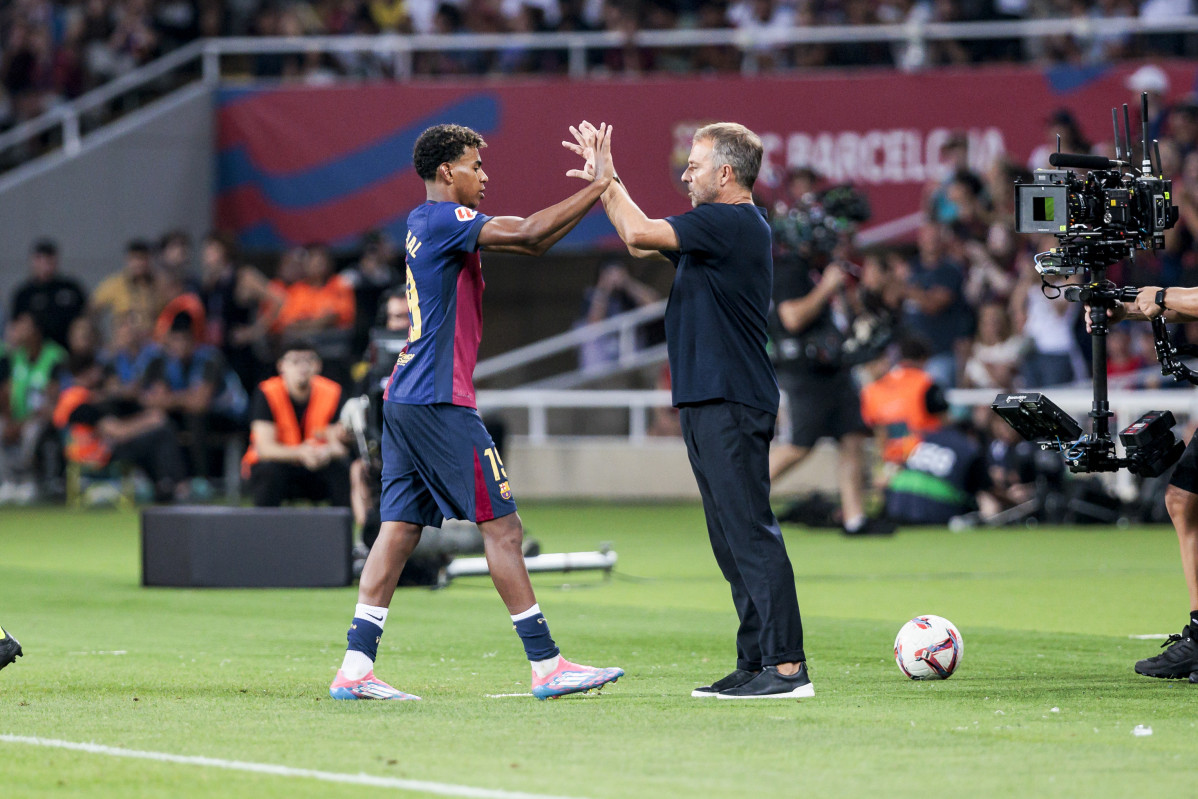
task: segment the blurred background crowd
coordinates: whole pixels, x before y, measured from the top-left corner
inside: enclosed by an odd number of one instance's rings
[[[1101,21],[1114,18],[1165,20],[1191,14],[1192,0],[1101,0],[1094,2],[1007,0],[628,0],[12,0],[0,8],[0,126],[23,121],[200,37],[328,35],[402,33],[454,35],[541,32],[607,32],[621,35],[623,44],[588,54],[591,73],[661,71],[684,73],[793,70],[826,66],[891,66],[910,71],[940,65],[1003,61],[1058,63],[1095,63],[1128,57],[1191,56],[1198,52],[1196,36],[1180,34],[1128,35],[1102,31]],[[1070,34],[1049,38],[796,45],[771,43],[770,35],[810,27],[1063,18],[1080,22]],[[450,51],[420,53],[412,67],[415,74],[563,73],[568,65],[565,51],[530,50],[516,42],[496,52]],[[350,76],[387,77],[395,67],[385,57],[362,53],[337,55],[312,53],[253,55],[239,69],[252,76],[321,82]],[[716,45],[678,50],[636,46],[629,37],[638,32],[677,29],[734,29],[758,41],[750,48]]]
[[[351,251],[333,251],[320,241],[279,253],[240,253],[233,238],[216,231],[196,242],[186,232],[149,230],[125,246],[124,263],[91,288],[60,271],[58,242],[41,238],[28,251],[28,275],[3,302],[4,338],[0,353],[0,504],[76,495],[78,468],[132,464],[148,477],[147,489],[159,500],[195,499],[237,484],[259,382],[275,374],[276,358],[299,339],[320,355],[322,371],[352,397],[377,384],[390,366],[371,349],[371,330],[388,329],[401,339],[407,323],[402,252],[384,232],[371,232]],[[13,125],[200,37],[402,33],[509,33],[529,31],[605,31],[625,34],[662,29],[743,29],[756,36],[746,47],[714,45],[662,51],[634,44],[587,51],[588,72],[786,71],[826,66],[876,66],[912,70],[938,65],[1000,61],[1081,64],[1130,57],[1194,55],[1198,37],[1186,34],[1112,35],[1089,23],[1064,36],[1021,40],[949,40],[844,46],[775,45],[768,33],[810,26],[1051,18],[1170,18],[1191,14],[1190,0],[1067,2],[908,0],[889,2],[770,0],[621,2],[614,0],[85,0],[14,0],[0,7],[0,124]],[[870,214],[864,198],[852,185],[836,185],[810,169],[795,169],[757,197],[774,224],[780,304],[797,273],[825,306],[837,367],[852,370],[880,459],[901,470],[907,437],[952,423],[938,405],[909,404],[895,411],[878,398],[912,375],[940,388],[1015,389],[1089,382],[1090,344],[1080,307],[1043,291],[1033,256],[1055,244],[1014,232],[1014,183],[1028,178],[1049,149],[1110,154],[1110,142],[1087,142],[1073,113],[1062,107],[1043,120],[1043,146],[1027,164],[1001,157],[979,170],[964,130],[946,137],[936,157],[946,168],[923,188],[915,234],[894,242],[866,243],[857,233]],[[1149,93],[1149,135],[1159,139],[1163,170],[1172,180],[1181,220],[1166,234],[1165,249],[1113,268],[1110,277],[1121,284],[1193,285],[1198,278],[1198,101],[1148,60],[1125,81],[1136,131],[1140,92]],[[664,297],[669,285],[640,265],[615,257],[579,300],[576,327],[596,323]],[[962,422],[985,456],[988,486],[1009,506],[1021,500],[1018,488],[1042,477],[1011,431],[984,411]],[[515,39],[510,49],[421,52],[414,71],[431,75],[563,72],[565,53],[522,50]],[[387,77],[386,61],[364,53],[345,57],[325,52],[247,56],[243,71],[258,78]],[[1162,387],[1147,326],[1121,325],[1109,334],[1112,388]],[[617,334],[582,345],[577,368],[598,373],[618,357]],[[676,436],[676,416],[659,408],[649,432]],[[642,384],[667,389],[669,372],[655,364]],[[1181,329],[1182,342],[1198,343],[1198,325]],[[660,343],[651,330],[638,343]]]

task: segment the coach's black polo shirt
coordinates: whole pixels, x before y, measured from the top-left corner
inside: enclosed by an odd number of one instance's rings
[[[736,402],[771,413],[778,412],[779,391],[767,350],[767,314],[770,306],[773,277],[771,232],[762,209],[754,205],[709,203],[677,216],[667,218],[679,238],[680,250],[663,252],[677,267],[665,315],[673,401],[676,406],[721,399]]]

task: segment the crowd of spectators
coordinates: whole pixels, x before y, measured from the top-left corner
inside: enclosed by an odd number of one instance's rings
[[[0,357],[0,503],[23,503],[68,492],[72,469],[94,472],[137,466],[147,476],[155,498],[163,501],[207,496],[222,482],[239,479],[233,464],[245,450],[260,383],[274,375],[279,354],[299,340],[318,357],[325,375],[348,390],[355,385],[353,369],[387,292],[402,291],[396,250],[385,234],[371,233],[363,242],[361,259],[337,274],[327,248],[317,243],[282,254],[273,280],[243,262],[230,238],[212,232],[199,243],[198,269],[193,263],[193,242],[185,232],[171,231],[156,242],[137,240],[127,243],[124,266],[87,293],[76,281],[59,273],[56,242],[40,239],[31,249],[29,275],[13,292]]]
[[[641,30],[735,29],[748,35],[749,45],[676,48],[636,47],[632,42],[587,54],[592,72],[671,71],[675,72],[772,71],[831,66],[882,65],[914,70],[935,66],[1004,60],[1084,63],[1139,56],[1194,55],[1198,50],[1195,37],[1179,34],[1132,36],[1104,32],[1099,24],[1079,25],[1071,34],[1047,38],[943,40],[925,42],[777,45],[769,41],[771,33],[816,26],[1066,18],[1093,23],[1112,18],[1172,19],[1190,14],[1193,0],[1101,0],[1097,2],[992,0],[638,0],[14,0],[0,5],[0,126],[23,121],[200,37],[291,36],[397,33],[478,34],[543,32],[615,32],[629,36]],[[389,56],[367,53],[336,55],[314,52],[258,55],[234,67],[257,77],[319,81],[342,76],[387,77],[396,74]],[[531,50],[516,44],[489,51],[420,52],[412,68],[419,74],[552,73],[565,71],[569,57],[564,52]]]
[[[832,253],[822,258],[799,252],[818,271],[830,263],[851,276],[831,304],[844,336],[851,342],[859,329],[888,328],[893,344],[878,358],[857,369],[866,420],[882,440],[877,452],[898,467],[910,452],[907,435],[919,440],[930,417],[921,403],[909,403],[897,418],[877,411],[877,396],[896,398],[899,384],[914,385],[908,373],[916,369],[941,388],[974,388],[989,392],[1035,390],[1071,383],[1089,390],[1092,375],[1091,346],[1082,304],[1065,300],[1035,269],[1035,256],[1058,245],[1054,236],[1022,236],[1015,231],[1014,182],[1031,182],[1031,165],[1000,158],[981,173],[972,169],[964,134],[949,136],[939,159],[949,166],[943,177],[929,182],[923,192],[922,221],[912,243],[856,248],[846,232]],[[1164,72],[1149,64],[1128,77],[1129,100],[1138,102],[1140,91],[1150,92],[1148,128],[1158,137],[1164,174],[1174,180],[1173,199],[1180,211],[1177,225],[1166,232],[1163,250],[1142,252],[1109,268],[1106,276],[1118,285],[1195,285],[1198,281],[1198,99],[1187,95],[1168,103],[1169,83]],[[1108,337],[1108,376],[1112,389],[1184,387],[1160,374],[1150,326],[1125,322],[1113,327]],[[793,215],[792,208],[818,207],[830,188],[807,170],[798,170],[782,187],[780,196],[759,198],[774,209],[778,264],[793,256],[785,240],[819,241],[808,232],[797,237],[787,228],[812,215]],[[1018,439],[985,403],[972,418],[973,433],[991,446],[996,470],[1014,454]],[[1061,108],[1045,120],[1046,145],[1060,135],[1065,151],[1110,155],[1112,144],[1085,142],[1071,113]],[[1182,344],[1198,343],[1198,325],[1182,325],[1173,337]],[[889,379],[895,386],[871,393],[871,384],[886,386]],[[905,345],[914,342],[918,357],[909,356]],[[1016,480],[1018,469],[1006,469],[1006,480]],[[1046,280],[1059,285],[1069,278],[1058,277]],[[1131,160],[1139,162],[1138,146]],[[1116,426],[1133,420],[1115,419]]]

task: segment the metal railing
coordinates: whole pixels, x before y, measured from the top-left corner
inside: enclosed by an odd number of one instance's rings
[[[666,300],[661,300],[573,330],[553,336],[484,360],[477,364],[474,374],[475,382],[493,378],[504,373],[522,369],[540,360],[562,354],[576,351],[585,345],[614,334],[618,337],[618,354],[616,360],[593,369],[580,369],[560,374],[542,381],[528,384],[526,388],[569,388],[617,373],[661,362],[665,357],[664,345],[641,349],[638,345],[638,331],[644,326],[664,318]]]
[[[624,408],[629,412],[628,441],[633,444],[643,443],[647,438],[648,412],[655,408],[672,406],[671,393],[665,390],[552,390],[521,388],[508,390],[486,390],[477,392],[477,400],[480,411],[519,409],[527,413],[528,441],[536,445],[543,445],[554,437],[549,430],[549,410],[588,408]],[[1198,419],[1198,392],[1182,390],[1111,391],[1109,404],[1119,423],[1128,424],[1150,409],[1170,409],[1180,418]],[[1089,390],[1069,388],[1051,391],[1053,402],[1082,422],[1087,431],[1090,426],[1084,421],[1091,408],[1092,394]],[[956,407],[988,407],[999,392],[994,389],[954,389],[947,392],[948,403]]]
[[[583,78],[591,69],[591,53],[623,48],[684,49],[715,46],[733,47],[745,53],[794,45],[877,42],[920,46],[943,40],[1030,39],[1062,35],[1081,38],[1116,35],[1198,33],[1198,15],[1168,19],[1110,18],[1071,18],[992,22],[929,23],[923,22],[861,26],[837,25],[776,30],[708,29],[645,30],[629,34],[617,32],[502,34],[406,35],[216,38],[193,42],[0,135],[0,169],[9,169],[30,154],[43,153],[48,139],[58,140],[67,155],[77,154],[85,120],[90,113],[103,125],[106,107],[127,95],[162,94],[175,90],[181,83],[170,83],[156,93],[153,88],[173,73],[189,70],[183,82],[202,81],[213,86],[226,75],[225,56],[324,53],[335,55],[366,55],[385,65],[387,77],[404,81],[415,75],[415,57],[421,53],[486,52],[516,49],[565,52],[569,76]],[[745,58],[741,71],[752,73],[756,70],[754,59]]]

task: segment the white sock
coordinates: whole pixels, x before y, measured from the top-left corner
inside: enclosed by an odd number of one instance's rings
[[[388,608],[368,605],[360,603],[355,605],[354,617],[367,620],[377,625],[380,629],[384,628],[385,623],[388,613]]]
[[[513,623],[517,622],[523,619],[531,617],[541,613],[539,606],[539,603],[535,604],[525,611],[511,616]]]
[[[347,650],[343,662],[341,669],[344,676],[350,680],[360,680],[372,671],[374,663],[364,652],[353,650]]]
[[[844,527],[852,533],[861,528],[867,518],[863,515],[858,515],[858,516],[845,520]]]
[[[561,657],[562,656],[558,655],[549,659],[538,661],[530,661],[533,671],[538,678],[542,678],[554,672],[558,667]]]

